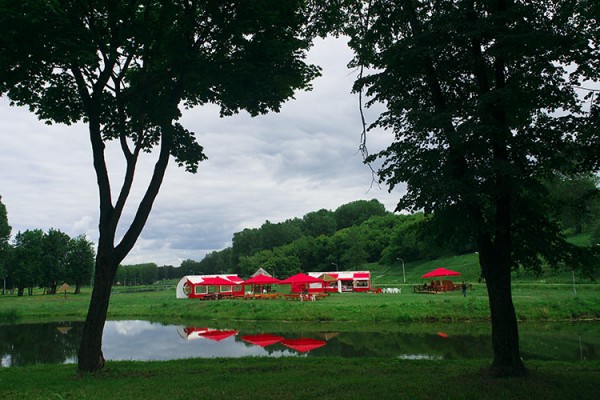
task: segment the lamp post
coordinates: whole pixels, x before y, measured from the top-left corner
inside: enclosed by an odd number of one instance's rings
[[[403,282],[406,283],[405,270],[404,260],[400,258],[397,258],[397,260],[401,261],[402,265],[403,275]]]
[[[336,268],[336,272],[339,272],[338,267],[338,265],[336,263],[332,262],[331,264],[335,266]]]

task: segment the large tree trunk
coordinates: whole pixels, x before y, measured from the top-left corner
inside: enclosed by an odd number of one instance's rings
[[[500,377],[516,377],[525,376],[527,372],[520,356],[518,329],[516,314],[512,299],[511,282],[511,215],[511,205],[510,194],[505,191],[497,198],[496,207],[496,213],[495,230],[493,239],[488,235],[480,233],[478,240],[479,257],[483,275],[486,281],[491,316],[492,334],[492,343],[494,358],[490,371],[493,376]],[[502,177],[498,182],[502,185]]]
[[[526,370],[520,356],[519,340],[517,319],[512,299],[510,276],[510,267],[496,263],[488,267],[488,271],[485,275],[491,314],[492,336],[492,343],[494,359],[490,369],[493,376],[502,377],[526,376]]]
[[[112,283],[116,272],[117,266],[112,264],[105,255],[99,253],[96,260],[95,276],[92,294],[86,319],[84,324],[80,346],[78,354],[78,368],[80,372],[92,372],[97,370],[103,368],[105,360],[102,351],[102,341],[103,331],[107,315]]]

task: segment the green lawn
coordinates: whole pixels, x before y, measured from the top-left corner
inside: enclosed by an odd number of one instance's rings
[[[488,321],[489,309],[485,285],[475,283],[465,299],[459,291],[434,295],[413,293],[411,285],[395,284],[402,289],[402,294],[350,293],[332,294],[325,299],[314,302],[303,302],[280,300],[234,300],[204,301],[184,299],[176,299],[174,289],[151,292],[125,293],[112,293],[109,311],[109,319],[144,319],[168,322],[222,320],[300,321],[359,322],[394,322],[455,321]],[[600,285],[590,284],[579,284],[575,295],[570,284],[551,284],[523,283],[514,285],[513,296],[518,318],[527,321],[590,319],[600,319]],[[44,295],[38,292],[31,296],[18,297],[14,295],[0,296],[0,323],[48,320],[81,320],[85,317],[91,291],[87,288],[79,295]]]
[[[600,380],[600,362],[565,363],[551,362],[530,362],[530,377],[515,379],[493,379],[487,375],[485,361],[413,361],[371,358],[355,359],[323,358],[247,358],[243,359],[201,359],[160,362],[111,362],[102,373],[78,376],[73,365],[29,367],[0,369],[0,398],[5,399],[167,399],[171,400],[204,399],[379,399],[488,399],[492,400],[523,399],[579,399],[596,399]]]

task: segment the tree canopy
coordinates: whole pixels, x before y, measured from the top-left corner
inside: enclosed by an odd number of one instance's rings
[[[86,1],[0,0],[0,93],[8,96],[12,104],[26,106],[48,123],[71,123],[82,121],[88,125],[100,202],[99,235],[93,293],[83,333],[78,366],[81,371],[93,371],[103,366],[101,342],[111,285],[119,265],[135,244],[147,220],[160,187],[170,158],[190,172],[196,172],[199,163],[206,158],[193,133],[179,124],[180,108],[216,104],[223,116],[245,110],[252,115],[278,110],[285,100],[292,98],[295,90],[309,88],[309,81],[318,74],[318,69],[304,61],[312,34],[306,30],[312,18],[302,1],[290,0],[224,1],[206,0],[170,1],[159,0],[129,1],[91,0]],[[141,155],[154,151],[156,159],[153,173],[128,227],[121,227],[122,237],[116,234],[133,184],[136,167]],[[125,171],[120,190],[113,192],[107,164],[106,147],[112,141],[116,142],[125,161]]]
[[[520,375],[525,372],[519,353],[516,319],[510,291],[510,270],[520,265],[537,267],[543,257],[551,263],[568,262],[572,267],[583,260],[582,255],[562,237],[560,227],[552,215],[544,181],[559,172],[568,174],[595,171],[598,165],[594,155],[598,147],[597,117],[598,97],[591,99],[581,89],[585,80],[598,81],[599,43],[596,2],[584,0],[542,1],[531,2],[518,0],[470,1],[454,0],[439,2],[413,0],[391,1],[387,0],[355,1],[345,1],[346,23],[343,29],[351,38],[350,45],[356,53],[352,65],[363,69],[354,90],[364,91],[369,99],[366,106],[382,103],[386,108],[372,125],[393,132],[395,139],[387,149],[366,159],[371,162],[380,157],[384,163],[378,174],[392,189],[400,183],[407,183],[407,193],[400,198],[398,209],[423,210],[430,214],[447,237],[469,234],[476,243],[490,298],[494,352],[493,372],[499,375]]]

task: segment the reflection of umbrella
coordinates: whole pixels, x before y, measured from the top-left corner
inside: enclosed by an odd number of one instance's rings
[[[328,341],[333,338],[337,337],[340,333],[338,332],[325,332],[321,333],[316,334],[327,341]]]
[[[264,347],[277,343],[283,340],[285,337],[268,334],[260,334],[256,335],[252,335],[244,336],[241,339],[252,344]]]
[[[210,330],[200,334],[202,337],[216,341],[220,341],[229,337],[236,335],[239,332],[235,330]]]
[[[444,268],[438,268],[423,275],[422,274],[422,278],[445,277],[443,276],[457,276],[461,275],[460,273],[455,271]]]
[[[65,326],[61,327],[57,327],[57,330],[63,335],[68,333],[72,328],[73,327],[68,326]]]
[[[323,346],[327,343],[325,341],[309,338],[302,338],[298,339],[294,339],[284,340],[280,342],[287,347],[294,349],[300,352],[306,352]]]

